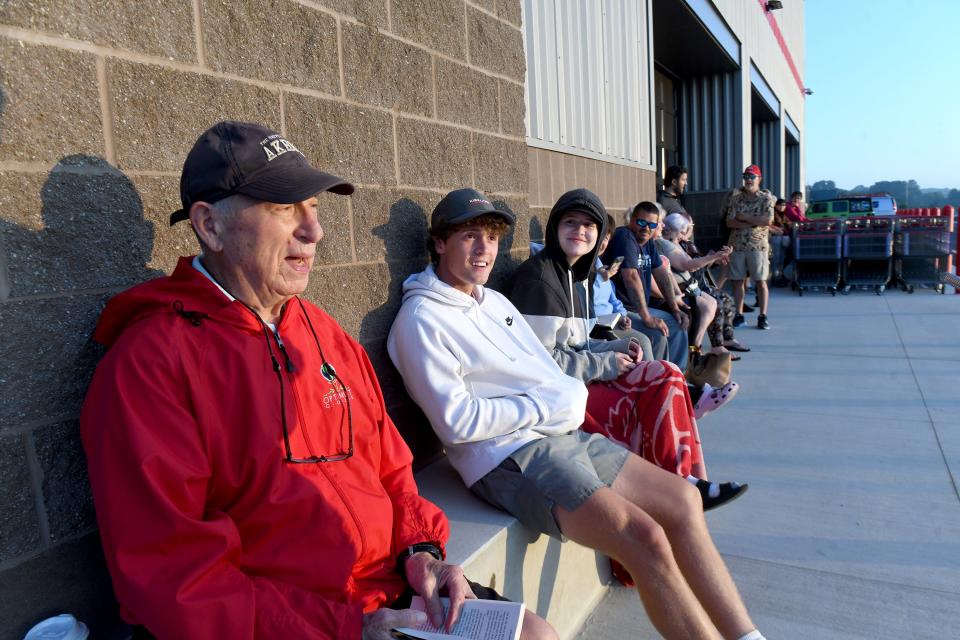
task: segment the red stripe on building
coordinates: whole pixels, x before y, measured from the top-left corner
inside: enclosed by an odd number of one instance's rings
[[[764,13],[777,41],[787,63],[802,94],[805,88],[803,81],[797,68],[791,53],[777,22],[774,17],[772,12],[766,10],[766,0],[757,0]]]

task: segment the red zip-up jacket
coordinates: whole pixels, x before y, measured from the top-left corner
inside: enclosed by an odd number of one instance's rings
[[[290,373],[284,355],[250,310],[226,297],[184,257],[172,275],[139,285],[111,299],[101,316],[93,339],[109,347],[93,378],[81,415],[81,428],[103,546],[124,619],[164,639],[361,638],[362,614],[394,601],[406,586],[394,569],[399,551],[414,543],[431,542],[442,548],[448,537],[448,522],[439,508],[419,496],[411,471],[411,453],[387,415],[375,374],[365,353],[328,315],[308,302],[288,301],[277,328],[293,369]],[[284,405],[293,456],[332,455],[349,448],[349,428],[344,393],[351,395],[354,456],[338,462],[295,464],[284,462],[280,383],[270,353],[281,363]],[[348,390],[321,375],[322,357],[304,316],[305,310],[313,324],[322,352]]]

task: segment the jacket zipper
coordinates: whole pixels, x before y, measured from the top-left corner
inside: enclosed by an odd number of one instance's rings
[[[360,539],[360,552],[357,557],[364,557],[366,548],[366,536],[360,520],[353,506],[342,489],[340,485],[327,469],[323,463],[315,464],[330,484],[336,491],[354,523]]]

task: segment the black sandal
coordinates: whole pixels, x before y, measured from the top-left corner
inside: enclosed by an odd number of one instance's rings
[[[709,481],[698,479],[696,485],[701,495],[704,512],[711,510],[734,500],[744,494],[747,490],[749,486],[747,483],[741,484],[735,482],[717,483],[713,483]],[[718,486],[719,491],[716,496],[710,496],[710,489],[714,485]]]
[[[735,345],[723,345],[728,351],[743,352],[748,352],[752,350],[745,346],[740,343],[735,341]]]

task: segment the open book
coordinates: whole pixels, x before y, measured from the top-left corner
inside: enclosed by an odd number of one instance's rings
[[[621,317],[622,317],[620,313],[613,313],[611,314],[607,314],[601,315],[596,318],[597,324],[604,327],[615,328],[620,321]]]
[[[519,640],[525,607],[523,603],[487,600],[471,600],[465,600],[458,620],[451,633],[446,633],[444,628],[434,627],[429,621],[416,628],[398,628],[392,630],[394,637],[407,639],[438,640],[454,638],[465,638],[473,640]],[[426,611],[425,602],[420,596],[414,596],[410,608],[421,611]],[[445,617],[449,607],[449,598],[441,598]]]

